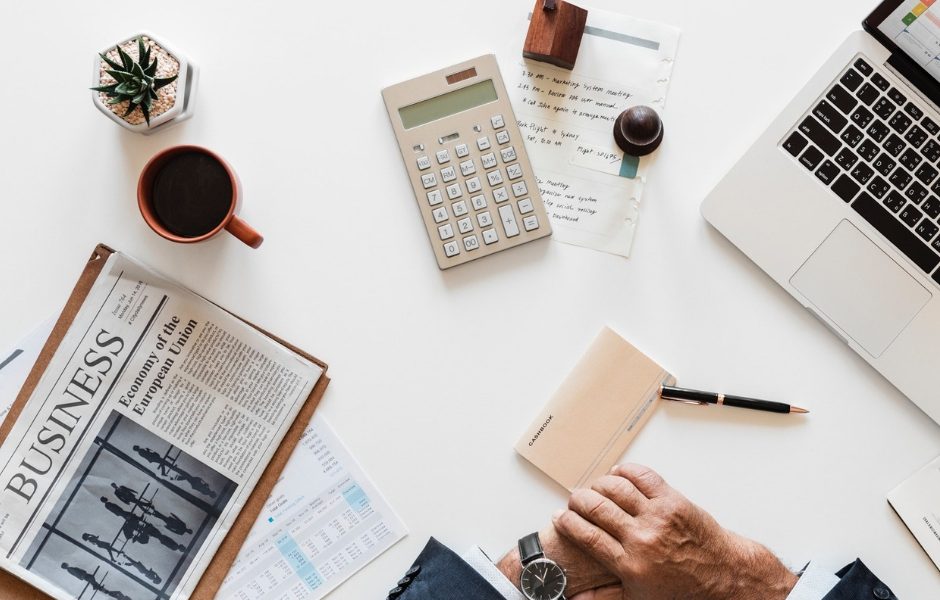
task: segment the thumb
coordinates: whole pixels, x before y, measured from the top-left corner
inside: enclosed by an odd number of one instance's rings
[[[610,586],[612,587],[607,587],[590,590],[580,593],[571,598],[570,600],[627,600],[623,590],[620,586]]]

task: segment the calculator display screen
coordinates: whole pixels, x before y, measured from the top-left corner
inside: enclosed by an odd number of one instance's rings
[[[477,107],[498,100],[497,92],[492,80],[485,80],[458,90],[419,102],[399,109],[400,116],[405,129],[409,129]]]

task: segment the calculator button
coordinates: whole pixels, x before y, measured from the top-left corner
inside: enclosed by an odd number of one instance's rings
[[[448,223],[438,227],[440,239],[442,240],[446,240],[454,237],[454,233],[453,228],[451,224]]]
[[[503,117],[500,113],[491,117],[491,124],[494,129],[499,129],[505,126]]]
[[[484,231],[483,230],[483,235],[484,243],[488,245],[494,243],[498,241],[498,236],[495,229],[489,229]]]
[[[481,162],[485,170],[495,167],[498,163],[494,153],[491,152],[481,156]]]
[[[465,161],[460,163],[461,174],[465,177],[469,176],[475,173],[476,171],[474,163],[472,159]]]
[[[489,211],[487,211],[477,214],[477,219],[478,223],[481,228],[485,227],[489,227],[493,222],[491,214]]]
[[[431,167],[431,161],[428,156],[421,156],[417,158],[417,165],[420,170],[425,170]]]
[[[471,202],[475,210],[479,210],[483,209],[487,207],[487,202],[484,195],[480,194],[481,195],[476,195],[471,197]]]
[[[523,224],[526,231],[531,231],[539,227],[538,219],[536,215],[531,215],[523,219]]]
[[[464,246],[467,251],[471,251],[479,248],[479,243],[478,239],[474,234],[463,239]]]
[[[509,131],[503,130],[496,133],[496,139],[500,145],[508,143],[510,139]]]
[[[500,187],[493,190],[493,196],[496,203],[500,203],[505,201],[509,199],[508,193],[504,187]]]
[[[525,195],[528,190],[525,181],[518,181],[520,182],[513,183],[512,186],[513,193],[515,197],[519,197]]]
[[[482,151],[490,149],[491,146],[489,138],[486,136],[482,136],[477,141],[478,150]]]
[[[440,164],[445,164],[450,161],[450,156],[448,150],[444,149],[436,153],[437,162]]]
[[[443,245],[444,250],[447,257],[451,257],[455,256],[459,254],[459,246],[456,241],[452,241]]]
[[[501,157],[504,163],[508,163],[516,160],[517,156],[514,148],[511,146],[500,151]]]
[[[511,205],[504,205],[499,208],[499,212],[504,231],[507,237],[513,237],[519,235],[520,231]]]
[[[437,208],[432,211],[432,215],[436,223],[440,223],[447,220],[449,217],[446,207],[442,206]]]
[[[468,193],[474,193],[479,191],[483,188],[478,177],[474,177],[465,181]]]
[[[465,201],[459,201],[452,205],[454,216],[458,217],[467,214],[468,210]]]
[[[518,209],[521,214],[527,214],[533,211],[534,209],[533,205],[531,200],[527,198],[518,201]]]
[[[441,204],[443,201],[443,197],[440,190],[434,190],[427,193],[427,197],[428,201],[431,206],[435,206]]]
[[[471,218],[467,217],[458,221],[457,225],[459,230],[461,234],[467,233],[473,230],[473,226]]]
[[[457,178],[456,171],[453,166],[441,170],[440,172],[442,181],[446,183],[452,181]]]
[[[500,170],[496,169],[487,173],[487,178],[489,182],[490,186],[495,186],[500,184],[504,181]]]
[[[462,191],[459,183],[454,183],[446,187],[447,194],[449,199],[453,200],[462,196]]]
[[[437,178],[434,172],[421,175],[421,179],[424,189],[428,189],[433,187],[437,185]]]
[[[509,179],[512,180],[517,179],[523,176],[523,172],[521,166],[518,164],[512,164],[507,167],[507,174]]]
[[[458,158],[463,158],[469,155],[469,148],[467,144],[459,144],[455,146],[455,153]]]

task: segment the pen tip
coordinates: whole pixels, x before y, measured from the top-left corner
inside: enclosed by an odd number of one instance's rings
[[[809,413],[809,410],[794,406],[790,406],[790,412],[793,413],[805,414]]]

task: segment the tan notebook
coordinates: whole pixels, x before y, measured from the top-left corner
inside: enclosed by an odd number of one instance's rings
[[[323,373],[295,418],[258,482],[190,597],[194,599],[208,600],[214,597],[276,482],[305,429],[329,382],[325,363],[284,341],[245,321],[275,341],[323,367]],[[4,441],[40,379],[102,269],[107,259],[115,250],[99,244],[89,259],[82,273],[39,356],[0,429],[0,445]],[[0,595],[5,600],[34,600],[51,598],[8,572],[0,570]]]
[[[517,452],[569,490],[584,486],[607,472],[621,457],[630,443],[648,420],[659,402],[659,390],[662,385],[672,385],[675,380],[669,373],[609,328],[604,328],[588,350],[514,447]]]

